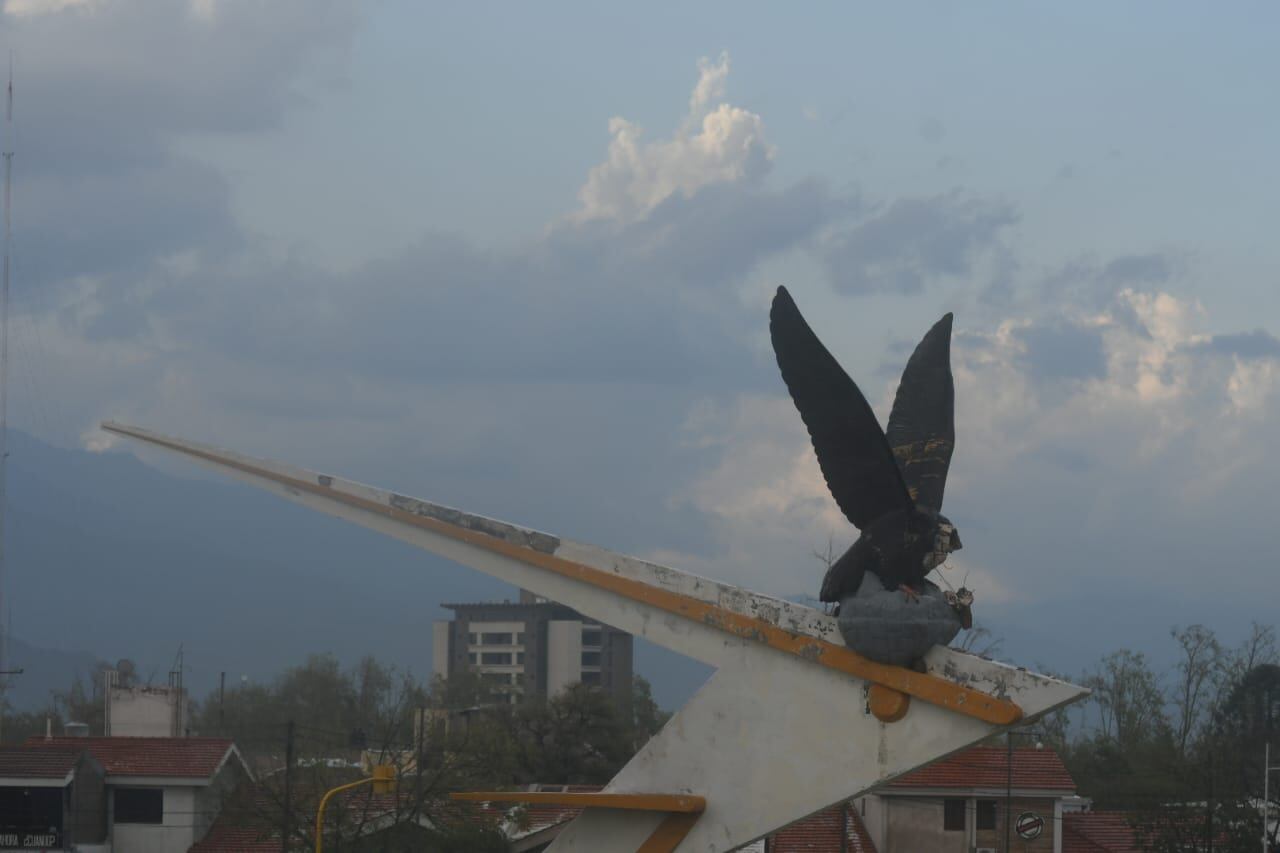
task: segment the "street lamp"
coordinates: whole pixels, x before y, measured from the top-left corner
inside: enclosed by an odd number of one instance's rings
[[[337,794],[367,784],[372,784],[374,794],[382,794],[393,793],[397,790],[397,784],[395,776],[395,767],[391,765],[377,765],[372,768],[372,775],[357,781],[335,787],[326,792],[320,801],[317,811],[315,837],[315,853],[323,853],[323,835],[324,813],[331,798]]]

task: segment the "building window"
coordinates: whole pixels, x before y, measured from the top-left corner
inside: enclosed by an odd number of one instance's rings
[[[584,630],[582,634],[582,646],[601,646],[602,642],[602,631],[597,630]]]
[[[525,660],[525,652],[517,652],[516,655],[516,665],[523,665]]]
[[[511,653],[507,652],[483,652],[480,655],[482,665],[510,665],[512,657]]]
[[[597,651],[585,651],[581,653],[581,666],[599,666],[601,663],[601,653]]]
[[[471,631],[468,635],[468,644],[475,645],[479,643],[479,635]]]
[[[944,799],[944,831],[965,831],[965,825],[966,799]]]
[[[510,685],[509,673],[481,672],[481,678],[484,683],[496,685]]]
[[[133,788],[121,787],[114,790],[114,822],[126,824],[163,824],[163,788]]]
[[[581,673],[581,683],[585,685],[599,685],[601,682],[601,673],[592,671],[591,671]]]
[[[520,632],[516,634],[516,645],[524,645],[526,641],[524,632]]]
[[[979,830],[994,830],[996,827],[996,802],[993,800],[978,800],[976,806],[976,828]]]
[[[481,645],[510,645],[512,634],[507,632],[495,633],[481,633]]]
[[[477,665],[479,662],[479,657],[478,653],[473,652],[469,654],[470,660],[471,665]]]

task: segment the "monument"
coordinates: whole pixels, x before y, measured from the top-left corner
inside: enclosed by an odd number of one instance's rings
[[[809,330],[785,291],[780,291],[773,309],[773,337],[783,375],[806,422],[833,495],[864,536],[832,569],[828,593],[839,601],[840,617],[593,546],[409,496],[116,423],[103,423],[103,429],[175,452],[306,506],[393,536],[714,666],[714,675],[599,793],[462,792],[460,799],[565,803],[587,807],[550,847],[559,853],[727,851],[1088,694],[1081,687],[939,645],[909,628],[909,643],[888,642],[889,660],[909,651],[913,669],[877,660],[876,635],[922,621],[923,609],[941,601],[935,620],[957,630],[971,601],[963,590],[941,600],[925,584],[922,570],[938,565],[961,544],[952,524],[938,513],[952,446],[949,315],[929,332],[907,366],[886,436],[861,394]],[[871,593],[892,598],[881,609],[879,626],[857,622]]]

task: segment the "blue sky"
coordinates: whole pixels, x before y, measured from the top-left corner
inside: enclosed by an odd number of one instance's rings
[[[0,17],[0,50],[14,53],[18,92],[15,350],[37,380],[14,389],[14,421],[55,444],[104,447],[92,424],[108,416],[394,487],[787,596],[815,592],[822,571],[810,551],[855,537],[829,499],[767,347],[768,294],[783,282],[882,414],[910,346],[944,310],[957,311],[958,447],[946,511],[965,532],[956,570],[973,576],[982,614],[1016,647],[1049,648],[1088,612],[1095,625],[1077,655],[1156,642],[1171,625],[1203,621],[1230,635],[1256,619],[1274,622],[1270,529],[1278,464],[1268,450],[1280,404],[1280,248],[1274,240],[1280,117],[1270,105],[1280,63],[1270,43],[1280,15],[1273,5],[1123,4],[894,4],[633,6],[563,5],[97,0],[8,0]]]

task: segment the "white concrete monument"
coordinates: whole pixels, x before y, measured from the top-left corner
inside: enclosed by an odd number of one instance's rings
[[[103,423],[103,428],[180,454],[319,511],[374,529],[564,604],[588,616],[714,666],[713,677],[611,781],[602,794],[476,794],[471,798],[569,801],[589,807],[557,838],[551,850],[597,853],[608,851],[728,851],[1088,694],[1084,688],[948,648],[934,647],[924,658],[926,673],[874,663],[849,650],[834,619],[819,611],[592,546],[331,476],[249,457],[115,423]]]

